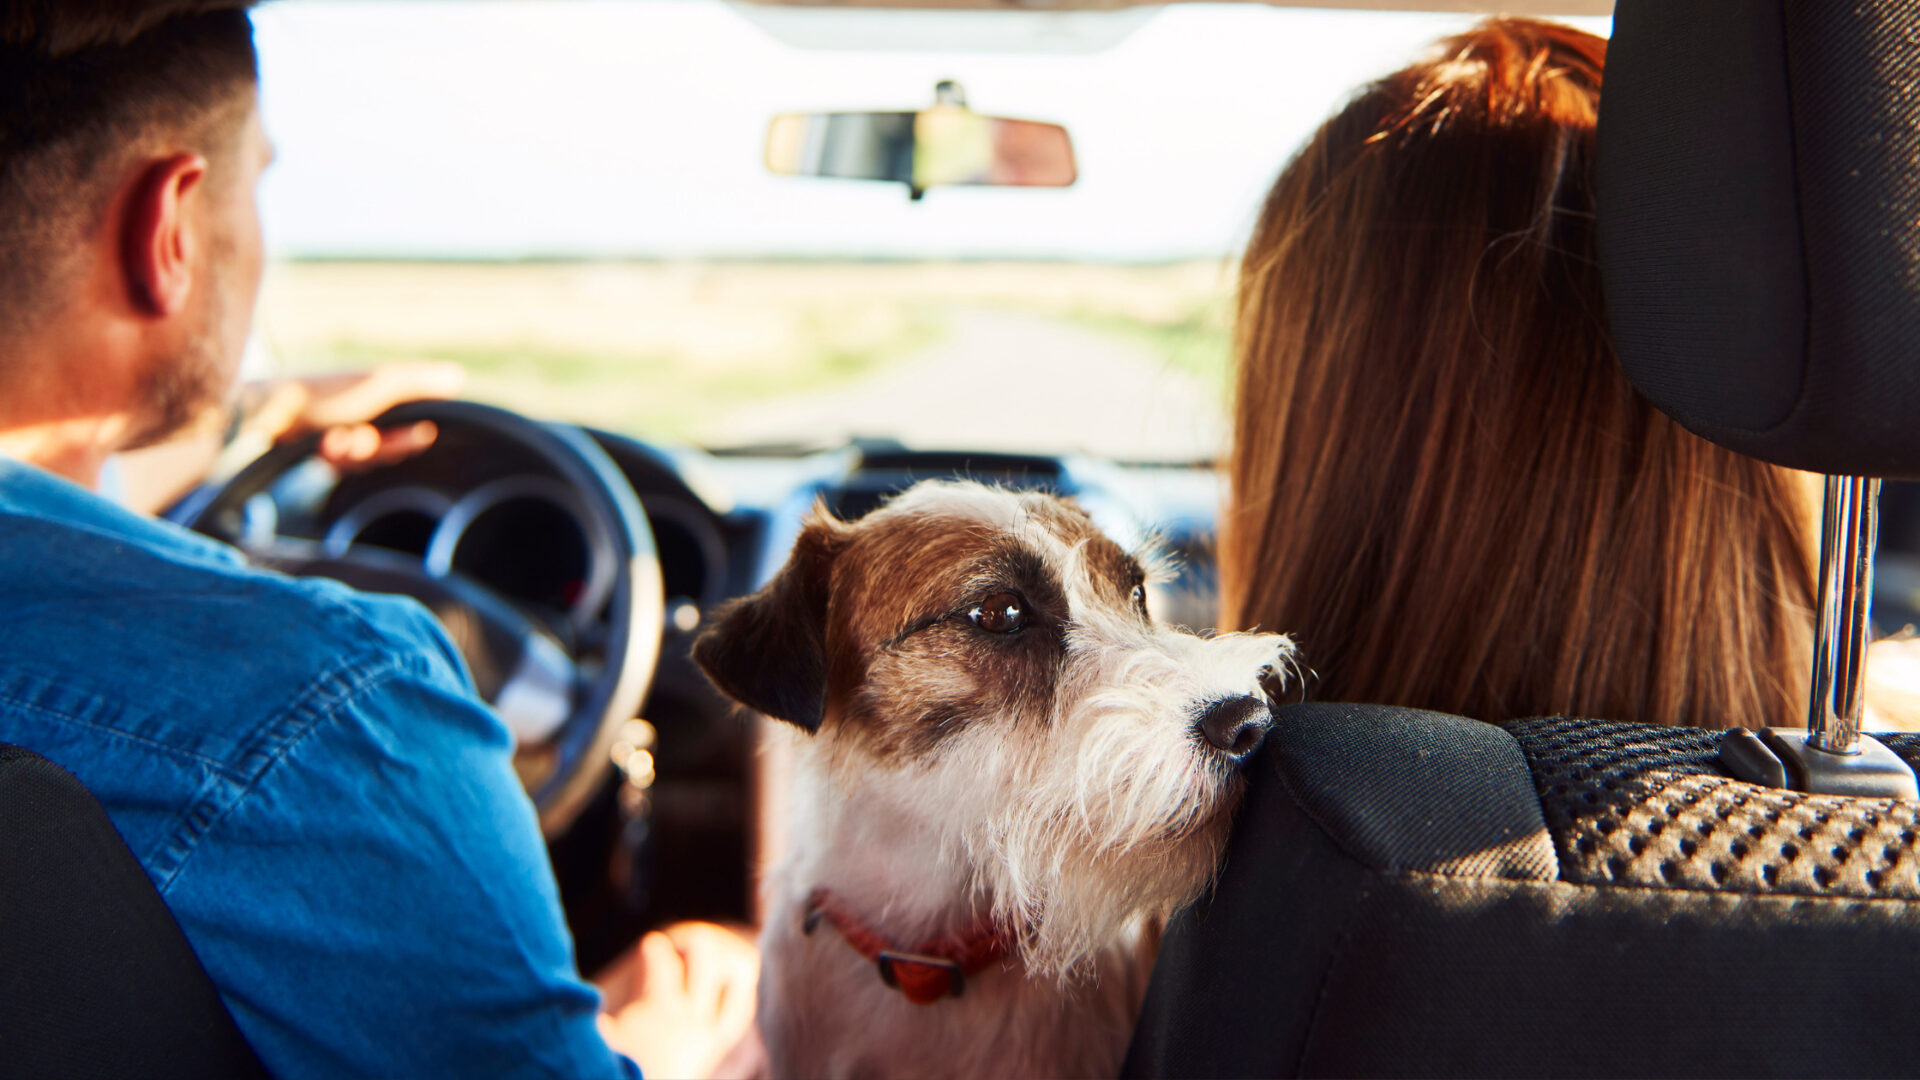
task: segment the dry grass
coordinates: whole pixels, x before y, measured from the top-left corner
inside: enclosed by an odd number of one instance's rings
[[[1172,365],[1215,382],[1225,358],[1225,299],[1231,285],[1227,267],[1214,263],[1131,266],[1047,263],[313,263],[280,263],[270,269],[260,302],[261,335],[285,372],[299,373],[357,367],[405,357],[450,358],[468,367],[471,395],[525,411],[662,437],[698,438],[707,421],[732,408],[847,383],[908,358],[942,339],[950,314],[968,307],[1012,308],[1051,316],[1148,345]]]

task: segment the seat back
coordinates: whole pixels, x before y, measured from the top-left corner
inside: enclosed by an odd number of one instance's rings
[[[0,743],[0,957],[0,1078],[252,1078],[266,1075],[164,902],[98,803],[70,773],[30,751]]]
[[[1310,704],[1282,709],[1259,757],[1217,890],[1170,923],[1124,1074],[1131,1076],[1903,1075],[1920,1072],[1920,1029],[1911,1022],[1910,1003],[1920,999],[1920,803],[1824,796],[1755,787],[1723,774],[1713,731],[1557,718],[1498,727],[1444,714],[1377,706]],[[1920,760],[1920,735],[1886,740],[1911,760]]]

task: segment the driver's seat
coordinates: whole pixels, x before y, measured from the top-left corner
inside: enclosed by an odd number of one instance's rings
[[[266,1072],[239,1030],[166,905],[98,802],[70,773],[31,751],[0,742],[0,1077],[42,1080],[137,1077],[218,1080],[266,1077]]]

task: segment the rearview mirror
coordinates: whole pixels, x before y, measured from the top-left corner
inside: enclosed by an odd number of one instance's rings
[[[776,115],[769,126],[765,166],[775,174],[889,181],[907,185],[914,199],[935,186],[1072,186],[1078,175],[1067,130],[1057,124],[980,115],[967,108],[956,85],[942,82],[935,106],[916,112],[854,112]]]

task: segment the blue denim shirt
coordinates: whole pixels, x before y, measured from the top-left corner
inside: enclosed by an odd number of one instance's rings
[[[426,611],[415,603],[251,570],[229,549],[164,523],[143,518],[47,473],[0,458],[0,740],[28,747],[75,773],[97,797],[167,903],[266,1068],[278,1077],[637,1076],[638,1069],[608,1048],[595,1028],[596,993],[579,978],[536,818],[512,770],[507,730],[475,696],[461,660]]]

